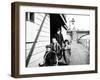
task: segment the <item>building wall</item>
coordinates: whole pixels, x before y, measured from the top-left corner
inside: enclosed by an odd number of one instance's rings
[[[43,24],[43,26],[41,30],[36,44],[31,57],[28,67],[37,67],[39,63],[43,62],[43,57],[45,53],[45,46],[48,44],[50,44],[50,20],[49,15],[47,15],[45,20]],[[34,22],[26,21],[26,42],[34,42],[32,43],[27,43],[26,46],[26,59],[32,46],[33,45],[36,38],[36,37],[41,25],[44,18],[45,14],[41,13],[34,13]]]

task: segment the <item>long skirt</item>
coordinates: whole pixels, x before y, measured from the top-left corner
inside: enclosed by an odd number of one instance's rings
[[[70,63],[70,54],[69,50],[65,50],[63,53],[64,60],[67,65]]]

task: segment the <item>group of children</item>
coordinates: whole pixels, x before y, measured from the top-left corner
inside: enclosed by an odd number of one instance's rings
[[[46,50],[45,54],[43,58],[44,60],[42,64],[39,64],[39,66],[50,66],[63,65],[68,65],[70,62],[71,49],[69,41],[67,39],[63,41],[62,46],[60,45],[56,39],[57,38],[52,38],[52,43],[50,45],[46,45]],[[62,60],[63,58],[63,62]]]

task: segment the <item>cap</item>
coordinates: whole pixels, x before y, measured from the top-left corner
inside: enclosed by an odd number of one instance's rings
[[[46,48],[52,48],[52,45],[46,45]]]

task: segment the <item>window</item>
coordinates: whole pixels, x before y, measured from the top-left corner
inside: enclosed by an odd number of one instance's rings
[[[30,12],[26,12],[26,21],[29,21],[34,22],[34,13]]]

